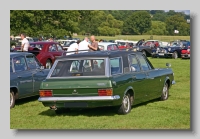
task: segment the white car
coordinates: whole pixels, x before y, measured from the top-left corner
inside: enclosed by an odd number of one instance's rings
[[[118,50],[118,46],[117,43],[105,42],[100,42],[99,41],[98,46],[101,51],[112,50]]]

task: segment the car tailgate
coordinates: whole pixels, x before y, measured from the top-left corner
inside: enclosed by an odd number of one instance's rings
[[[98,89],[104,89],[111,88],[112,86],[109,78],[104,77],[106,78],[78,78],[71,79],[73,78],[57,79],[48,79],[42,82],[40,89],[41,90],[52,90],[53,95],[54,97],[59,96],[94,96],[98,96]]]

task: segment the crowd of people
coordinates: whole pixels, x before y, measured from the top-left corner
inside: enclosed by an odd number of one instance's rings
[[[91,51],[98,51],[100,50],[98,46],[98,41],[97,39],[96,41],[95,36],[91,36],[90,38],[91,44],[89,42],[89,38],[87,37],[85,37],[83,41],[79,40],[77,42],[70,45],[67,51],[67,54],[66,55],[74,54],[77,53],[81,53]],[[102,40],[99,41],[100,43]]]

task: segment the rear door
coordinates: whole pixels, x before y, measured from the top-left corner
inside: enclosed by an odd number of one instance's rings
[[[140,103],[145,101],[148,100],[146,90],[146,86],[148,85],[147,78],[146,74],[141,70],[139,62],[135,54],[131,54],[129,55],[128,56],[129,68],[129,72],[128,74],[131,79],[131,86],[133,87],[135,94],[135,99],[137,102],[135,103]]]
[[[31,72],[33,79],[33,94],[38,94],[39,89],[42,81],[46,78],[47,74],[47,72],[42,70],[40,70],[40,65],[38,61],[37,60],[34,55],[27,55],[26,58],[27,63],[29,71]]]

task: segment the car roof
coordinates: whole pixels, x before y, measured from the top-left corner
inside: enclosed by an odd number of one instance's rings
[[[66,59],[71,58],[76,58],[91,57],[107,57],[111,58],[114,57],[127,56],[127,54],[134,54],[132,53],[140,55],[143,53],[139,52],[131,51],[133,49],[128,50],[130,51],[123,50],[119,50],[107,51],[94,51],[81,53],[69,55],[65,56],[66,55],[56,58],[59,59],[63,59],[68,58]]]
[[[33,55],[32,53],[26,52],[10,52],[10,58],[17,57],[15,56],[20,56]]]

